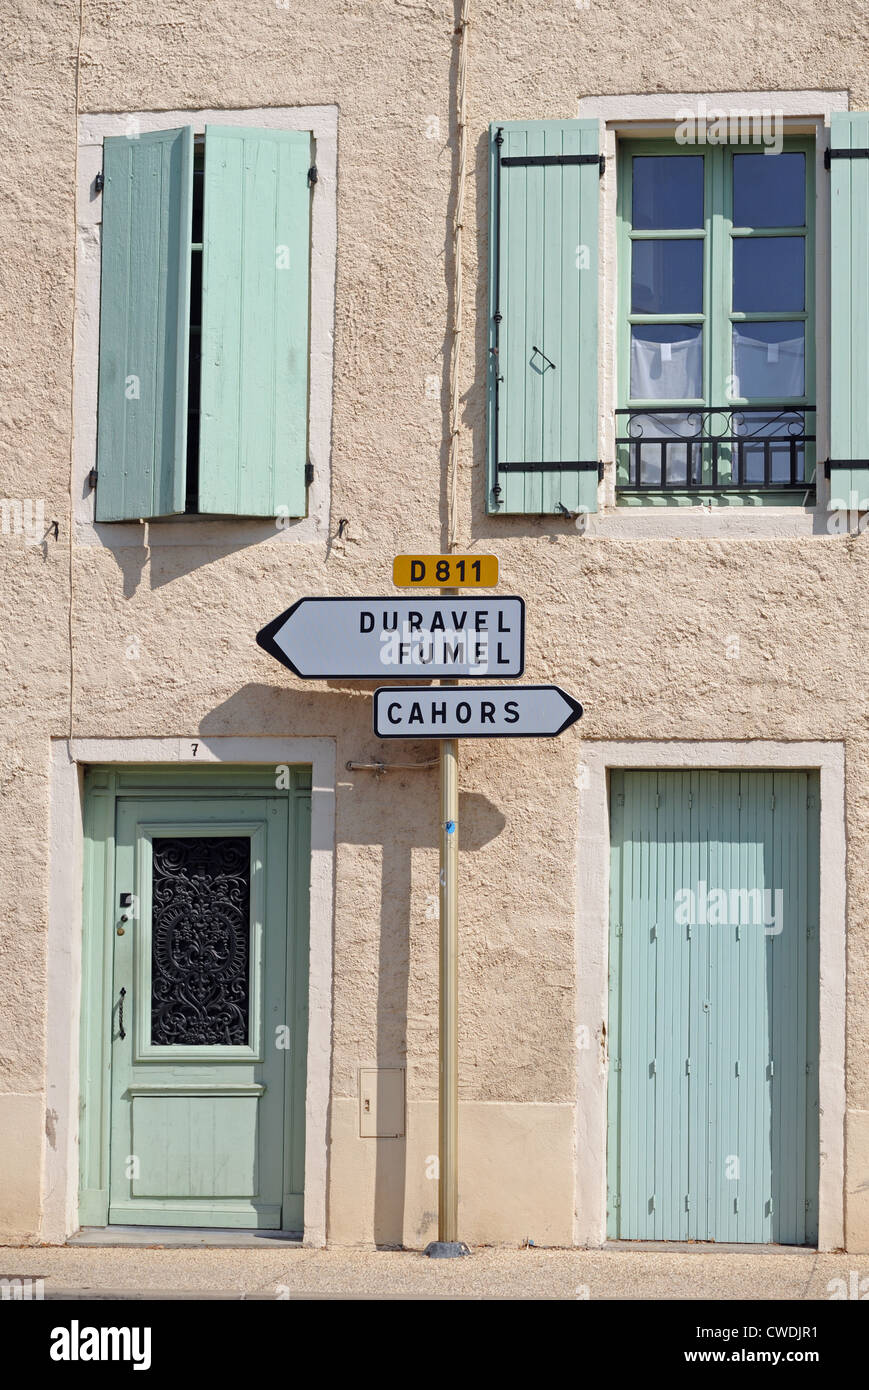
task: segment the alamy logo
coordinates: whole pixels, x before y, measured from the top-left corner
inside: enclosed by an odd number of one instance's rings
[[[51,1333],[50,1358],[56,1361],[132,1361],[134,1370],[149,1370],[151,1365],[151,1329],[147,1327],[105,1327],[81,1326],[78,1320],[73,1319],[68,1327],[54,1327]]]
[[[45,509],[44,500],[2,498],[0,502],[0,535],[22,535],[26,544],[40,544],[45,538],[46,531],[45,522]]]
[[[31,1301],[44,1299],[44,1281],[43,1277],[18,1276],[0,1277],[0,1301]]]
[[[765,936],[779,935],[783,927],[783,889],[738,889],[708,888],[707,882],[700,880],[695,888],[687,887],[678,889],[675,894],[675,922],[680,925],[763,926]]]
[[[783,112],[757,109],[707,109],[706,103],[701,101],[696,108],[683,108],[676,112],[675,140],[677,144],[701,145],[734,144],[752,144],[762,146],[765,154],[780,154],[783,147]]]

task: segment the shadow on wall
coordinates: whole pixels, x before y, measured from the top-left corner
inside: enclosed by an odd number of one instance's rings
[[[436,850],[439,845],[438,769],[378,773],[347,771],[339,759],[338,780],[343,795],[336,802],[336,845],[375,845],[381,847],[381,867],[376,1016],[376,1063],[379,1068],[404,1067],[407,1059],[407,1016],[413,900],[412,859],[414,849]],[[203,717],[199,729],[204,738],[217,734],[340,738],[343,748],[351,747],[354,762],[423,763],[436,755],[436,744],[425,741],[396,741],[386,746],[372,740],[370,692],[377,683],[368,681],[350,689],[282,687],[250,683]],[[376,1245],[395,1246],[403,1244],[406,1182],[406,1137],[365,1139],[359,1142],[376,1145],[373,1232]],[[459,792],[460,852],[464,855],[485,849],[505,828],[506,818],[486,796],[475,792]],[[433,870],[430,894],[415,895],[423,911],[437,909],[437,870]],[[336,955],[338,982],[353,968],[353,959]],[[432,1184],[432,1204],[436,1210],[436,1184]],[[437,932],[436,920],[429,920],[429,931]],[[436,975],[430,980],[433,993],[437,986]],[[417,937],[422,924],[415,920]]]
[[[407,1065],[407,1015],[412,931],[420,934],[419,912],[412,918],[412,853],[415,848],[438,849],[440,836],[437,768],[419,772],[350,773],[357,788],[361,779],[367,779],[363,810],[339,836],[344,843],[381,845],[380,926],[378,959],[376,1044],[378,1068]],[[373,1232],[376,1245],[399,1246],[405,1242],[405,1201],[407,1181],[407,1140],[403,1137],[365,1140],[376,1145]],[[461,855],[480,851],[500,834],[507,821],[501,812],[481,793],[459,793],[459,842]],[[416,902],[424,904],[425,915],[437,913],[437,870],[434,866],[429,891],[421,895],[417,886]],[[403,802],[412,796],[418,811],[413,817],[403,813]],[[432,1009],[436,1008],[437,973],[430,979]],[[408,761],[403,752],[388,750],[385,760]],[[421,762],[435,750],[433,744],[421,745]],[[437,1209],[437,1184],[432,1182],[432,1208]],[[437,933],[437,921],[430,918],[429,931]],[[416,1244],[424,1233],[414,1231],[411,1243]]]

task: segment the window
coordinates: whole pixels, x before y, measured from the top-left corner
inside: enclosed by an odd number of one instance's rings
[[[802,502],[814,483],[813,231],[813,143],[792,137],[777,154],[741,146],[699,146],[647,140],[624,143],[619,154],[619,339],[616,483],[622,504],[694,502],[698,492],[724,503]]]
[[[204,136],[194,138],[192,127],[108,137],[104,141],[96,503],[96,521],[134,520],[185,513],[258,517],[302,516],[306,513],[308,396],[310,245],[312,140],[309,132],[206,125]]]

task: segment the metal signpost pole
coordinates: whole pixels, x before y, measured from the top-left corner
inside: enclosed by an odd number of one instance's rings
[[[440,917],[439,940],[439,1186],[438,1213],[438,1250],[430,1249],[428,1253],[444,1257],[466,1253],[466,1248],[458,1242],[458,848],[458,740],[440,740]]]

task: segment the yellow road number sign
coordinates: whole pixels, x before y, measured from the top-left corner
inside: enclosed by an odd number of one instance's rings
[[[453,555],[403,555],[395,557],[393,567],[393,582],[398,587],[425,588],[450,587],[495,587],[498,582],[498,558],[492,555]]]

